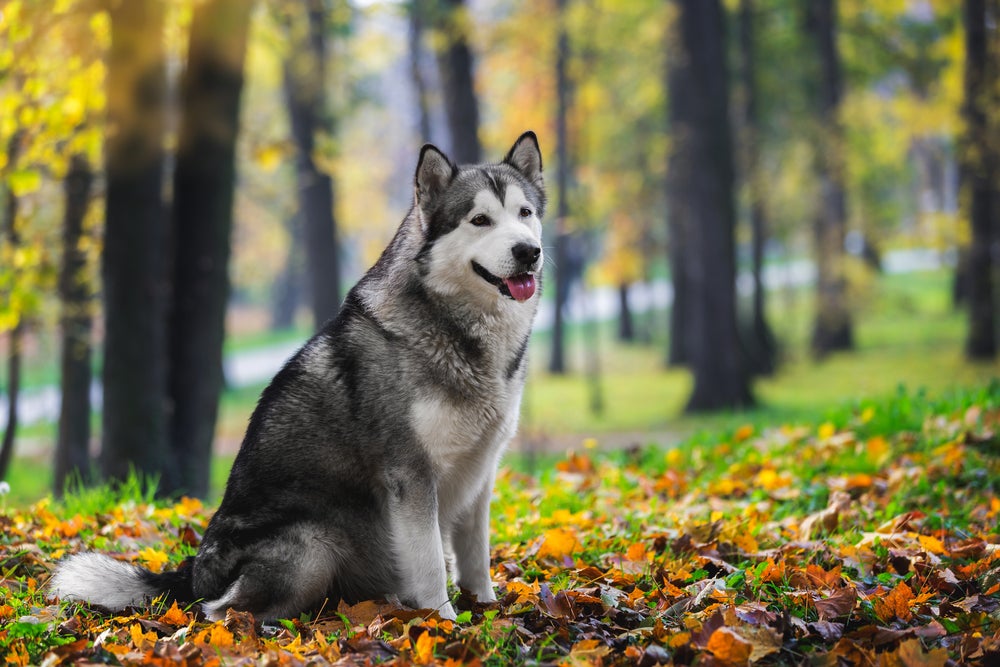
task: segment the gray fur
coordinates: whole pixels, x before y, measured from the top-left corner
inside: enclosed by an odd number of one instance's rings
[[[540,221],[545,205],[540,155],[534,133],[525,133],[500,164],[455,167],[438,149],[425,146],[416,172],[414,205],[378,262],[350,292],[338,317],[304,345],[263,392],[232,470],[223,500],[190,567],[190,591],[211,618],[223,617],[228,606],[250,611],[262,619],[292,616],[328,601],[395,596],[411,606],[437,608],[443,617],[455,617],[446,586],[446,561],[452,564],[453,580],[485,601],[496,599],[489,576],[489,504],[497,461],[515,431],[526,366],[524,351],[539,300],[537,289],[543,258],[528,267],[511,256],[516,244],[541,244]],[[82,583],[86,561],[69,560],[54,577],[53,593],[114,608],[137,589],[113,599]],[[149,596],[162,592],[148,585],[137,594]]]

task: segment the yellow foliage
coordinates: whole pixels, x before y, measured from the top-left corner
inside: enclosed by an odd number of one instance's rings
[[[582,548],[582,546],[575,532],[569,529],[563,528],[553,528],[545,532],[542,539],[542,542],[537,554],[538,558],[552,557],[559,559],[571,556]]]

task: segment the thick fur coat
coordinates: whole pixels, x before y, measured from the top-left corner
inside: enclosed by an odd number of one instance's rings
[[[543,259],[540,221],[545,209],[542,160],[534,133],[522,134],[501,163],[458,167],[433,145],[423,147],[416,172],[414,205],[379,260],[349,293],[338,315],[296,353],[262,393],[231,472],[221,505],[210,523],[197,555],[175,571],[158,575],[103,554],[81,553],[62,561],[50,583],[51,594],[116,609],[162,595],[201,603],[208,618],[223,618],[228,607],[250,611],[262,620],[293,616],[325,603],[394,596],[413,607],[437,609],[444,618],[455,618],[447,587],[447,563],[454,583],[487,602],[495,599],[490,573],[489,505],[498,459],[515,431],[525,374],[528,339],[538,304]]]

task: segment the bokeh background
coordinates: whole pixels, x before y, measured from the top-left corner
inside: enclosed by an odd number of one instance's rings
[[[284,360],[335,311],[347,289],[378,256],[412,203],[412,176],[421,143],[434,142],[460,163],[499,159],[523,130],[534,129],[541,140],[549,193],[544,301],[531,350],[532,366],[513,458],[521,463],[566,447],[665,444],[721,424],[778,424],[869,396],[943,393],[996,380],[996,282],[1000,228],[1000,4],[992,0],[440,0],[0,0],[0,432],[0,472],[15,499],[29,500],[73,482],[122,479],[133,470],[158,480],[159,493],[217,496],[259,391]]]

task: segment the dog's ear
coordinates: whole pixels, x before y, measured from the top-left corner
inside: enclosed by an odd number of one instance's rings
[[[534,132],[529,130],[524,133],[518,138],[504,159],[504,162],[514,167],[541,189],[544,189],[544,182],[542,172],[542,158],[537,138]]]
[[[415,196],[418,204],[425,205],[442,192],[458,173],[458,169],[445,154],[432,144],[425,144],[421,150],[415,177]]]

